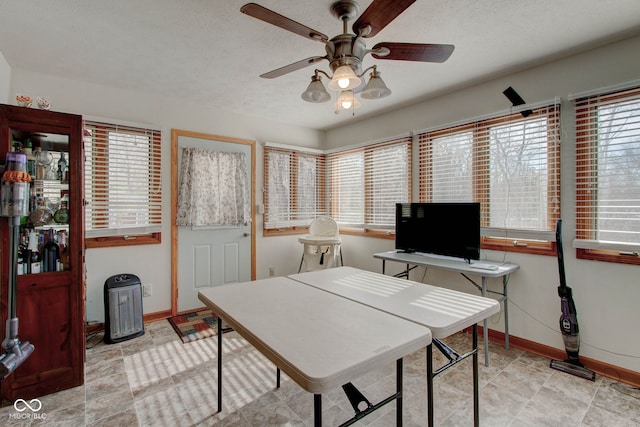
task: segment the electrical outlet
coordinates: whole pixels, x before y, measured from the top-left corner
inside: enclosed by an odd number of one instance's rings
[[[271,266],[273,267],[269,267],[269,277],[274,277],[275,275],[275,267]]]
[[[150,284],[143,284],[142,287],[143,297],[147,297],[152,296],[152,285]]]

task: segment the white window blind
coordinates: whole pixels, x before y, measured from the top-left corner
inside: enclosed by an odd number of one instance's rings
[[[278,147],[265,146],[264,155],[264,181],[265,185],[264,200],[265,209],[264,224],[265,229],[285,228],[297,226],[307,226],[318,216],[326,215],[325,168],[325,154],[320,154]]]
[[[575,246],[579,248],[610,250],[636,253],[640,252],[640,87],[611,93],[593,95],[575,99],[577,148],[576,156],[577,188],[577,225]]]
[[[160,232],[162,219],[161,198],[161,132],[157,130],[92,121],[84,121],[85,162],[86,238],[98,237],[136,235]]]
[[[340,225],[347,225],[357,227],[364,227],[365,217],[365,193],[364,170],[364,151],[360,150],[353,152],[329,154],[330,176],[331,190],[330,194],[331,202],[331,217],[335,219]]]
[[[420,168],[422,172],[420,176],[420,200],[432,202],[468,202],[474,200],[473,181],[473,154],[474,150],[473,137],[473,131],[464,128],[457,130],[453,130],[449,133],[431,135],[427,134],[420,135]]]
[[[409,202],[411,191],[411,138],[403,138],[395,140],[345,151],[328,154],[331,188],[331,216],[343,226],[377,229],[392,229],[395,225],[395,203]]]
[[[550,105],[534,109],[526,118],[519,113],[480,120],[444,129],[419,134],[420,202],[481,202],[481,209],[483,234],[490,237],[547,240],[554,240],[553,233],[555,222],[560,214],[560,196],[559,105]]]

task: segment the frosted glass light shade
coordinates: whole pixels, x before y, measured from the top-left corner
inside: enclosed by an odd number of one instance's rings
[[[321,80],[320,76],[316,75],[311,77],[311,82],[301,96],[303,100],[313,103],[322,103],[328,101],[331,97],[329,93],[326,90]]]
[[[379,73],[375,70],[370,74],[370,79],[365,87],[361,93],[361,97],[365,99],[378,99],[383,98],[391,94],[391,90],[389,89],[381,78]]]
[[[352,90],[345,90],[347,91],[342,91],[338,97],[334,106],[336,109],[336,114],[338,114],[342,111],[352,110],[361,106],[360,102],[355,96]]]
[[[351,67],[346,65],[342,65],[336,69],[332,78],[328,85],[331,90],[340,91],[351,90],[357,87],[361,84],[362,80],[356,75]]]

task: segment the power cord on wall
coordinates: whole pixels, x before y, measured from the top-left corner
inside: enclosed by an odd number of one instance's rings
[[[585,345],[597,350],[610,354],[618,356],[626,357],[634,359],[640,359],[640,355],[635,355],[612,351],[607,349],[602,348],[592,344],[581,339],[581,344]],[[525,310],[515,301],[511,298],[509,298],[509,303],[515,306],[521,310],[525,314],[534,321],[560,335],[562,333],[557,329],[548,325],[542,321],[538,319],[531,314]]]
[[[561,336],[561,332],[558,329],[549,325],[537,318],[527,311],[509,296],[509,304],[517,307],[520,311],[539,324]],[[602,348],[581,339],[581,344],[603,352],[608,354],[635,359],[640,359],[640,355],[635,355],[612,351],[607,349]],[[490,318],[490,323],[496,325],[500,323],[502,319],[502,315],[504,311],[502,306],[500,312]],[[421,280],[421,283],[425,283],[426,276],[428,268],[423,266],[424,270]]]

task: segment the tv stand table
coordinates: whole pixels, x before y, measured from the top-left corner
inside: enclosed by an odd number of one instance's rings
[[[423,253],[409,253],[396,250],[374,254],[374,258],[382,259],[382,273],[385,275],[386,261],[403,263],[407,266],[404,271],[394,276],[409,278],[409,273],[413,268],[420,266],[456,272],[460,274],[478,289],[485,298],[489,292],[500,296],[497,301],[504,302],[505,348],[509,349],[508,299],[507,291],[510,274],[519,270],[519,265],[497,261],[478,261],[474,260],[470,262],[455,258]],[[483,321],[483,329],[485,360],[485,366],[489,367],[488,334],[488,322],[486,317]],[[488,279],[502,277],[503,288],[502,292],[487,289]],[[480,285],[471,278],[472,275],[481,277]]]

